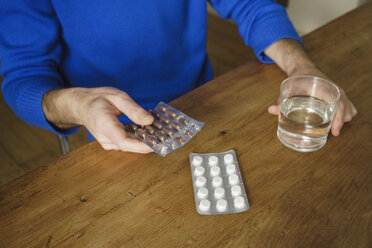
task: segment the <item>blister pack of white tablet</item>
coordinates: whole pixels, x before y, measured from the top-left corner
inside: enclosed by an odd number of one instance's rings
[[[197,212],[202,215],[212,215],[238,213],[248,210],[250,207],[242,178],[236,155],[233,150],[221,153],[210,153],[206,154],[190,153],[190,163],[193,182],[194,193]]]

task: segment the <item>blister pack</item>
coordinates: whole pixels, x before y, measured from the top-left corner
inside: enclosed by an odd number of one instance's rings
[[[131,133],[140,140],[145,143],[157,153],[162,156],[164,156],[187,143],[196,133],[200,131],[204,124],[203,122],[199,122],[174,108],[162,102],[160,102],[155,109],[148,111],[154,116],[155,120],[153,124],[142,127],[132,123],[126,125],[125,127],[126,131]]]
[[[211,215],[237,213],[245,211],[250,207],[236,156],[234,150],[221,153],[210,153],[206,154],[190,153],[190,163],[194,192],[196,208],[198,213],[202,215]]]

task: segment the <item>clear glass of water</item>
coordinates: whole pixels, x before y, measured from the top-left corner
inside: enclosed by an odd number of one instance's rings
[[[280,109],[277,133],[279,140],[287,147],[294,150],[304,152],[309,152],[318,150],[326,144],[327,138],[340,96],[340,92],[337,86],[331,82],[321,78],[310,76],[294,76],[288,78],[282,82],[280,89],[280,94],[279,105]]]

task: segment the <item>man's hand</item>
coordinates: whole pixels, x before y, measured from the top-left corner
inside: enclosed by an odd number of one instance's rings
[[[295,40],[287,39],[283,39],[274,43],[265,50],[265,54],[272,58],[283,71],[287,73],[288,77],[298,75],[308,75],[328,79],[323,73],[318,70],[314,64],[306,54],[301,45]],[[358,112],[343,90],[339,87],[341,94],[338,104],[335,116],[332,123],[331,131],[334,136],[338,136],[344,123],[350,121]],[[277,103],[268,107],[268,112],[277,115],[279,114],[279,107]]]
[[[102,146],[105,150],[118,150],[141,153],[148,153],[153,151],[147,145],[131,136],[125,132],[123,124],[116,118],[123,114],[134,122],[140,125],[149,125],[154,121],[153,117],[136,103],[124,92],[114,88],[108,87],[101,87],[99,88],[72,88],[51,90],[44,95],[42,104],[45,115],[48,120],[59,128],[70,128],[79,125],[84,125]]]

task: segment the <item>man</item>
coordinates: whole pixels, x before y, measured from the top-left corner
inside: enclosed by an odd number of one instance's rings
[[[2,88],[5,99],[19,117],[31,124],[65,135],[73,133],[78,125],[84,125],[105,149],[111,149],[144,153],[152,151],[141,142],[130,137],[124,130],[122,123],[128,122],[127,117],[139,125],[147,125],[152,123],[153,117],[144,110],[152,108],[160,101],[169,101],[212,79],[212,69],[206,54],[206,2],[201,0],[153,0],[134,1],[112,0],[84,0],[74,1],[40,0],[36,1],[26,0],[0,1],[0,57],[2,64],[1,72],[4,77]],[[302,74],[325,77],[314,65],[306,55],[300,43],[301,41],[287,17],[284,9],[272,0],[209,0],[223,18],[232,18],[239,26],[239,31],[247,45],[251,46],[260,60],[265,63],[276,62],[289,76]],[[337,136],[344,122],[350,120],[357,112],[342,90],[342,95],[332,128],[332,133]],[[278,106],[269,106],[269,113],[278,114]]]

